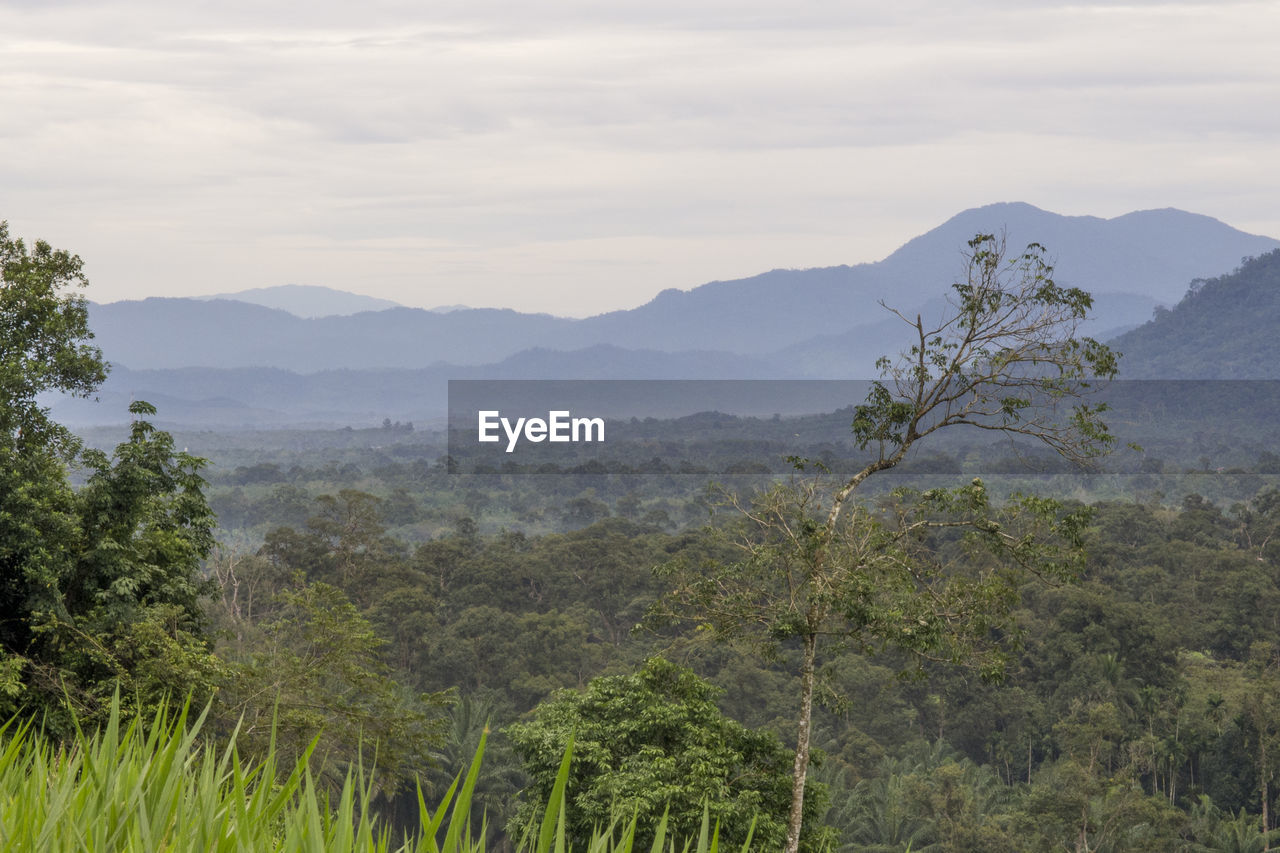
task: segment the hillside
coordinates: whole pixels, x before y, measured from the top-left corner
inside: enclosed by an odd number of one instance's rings
[[[1159,312],[1154,320],[1115,339],[1112,344],[1124,354],[1123,371],[1125,378],[1228,379],[1274,379],[1280,377],[1280,249],[1249,260],[1230,274],[1195,282],[1185,298],[1171,310]]]

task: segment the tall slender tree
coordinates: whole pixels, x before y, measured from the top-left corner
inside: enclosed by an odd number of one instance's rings
[[[1002,671],[1004,656],[995,639],[1012,629],[1009,613],[1025,573],[1069,577],[1080,563],[1084,511],[1068,512],[1055,502],[1026,496],[996,508],[980,479],[954,490],[899,491],[886,506],[875,507],[852,500],[864,481],[901,464],[916,445],[942,430],[961,426],[1039,441],[1066,458],[1083,463],[1110,450],[1115,440],[1101,418],[1106,406],[1087,402],[1095,382],[1115,376],[1118,356],[1103,344],[1077,333],[1093,302],[1087,291],[1057,284],[1043,247],[1036,243],[1009,257],[1003,238],[981,233],[968,243],[966,280],[953,284],[947,312],[934,324],[893,311],[910,329],[911,343],[897,358],[880,359],[881,376],[855,411],[851,428],[857,444],[872,456],[844,480],[832,480],[805,460],[797,460],[798,480],[740,503],[739,560],[693,566],[676,563],[664,567],[671,589],[653,613],[659,617],[686,617],[725,640],[749,640],[768,654],[788,640],[800,646],[799,693],[791,804],[785,851],[795,853],[800,845],[813,702],[820,658],[846,648],[901,647],[922,657],[973,665],[992,678]]]

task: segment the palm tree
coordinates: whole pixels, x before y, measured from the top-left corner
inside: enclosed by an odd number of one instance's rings
[[[1207,796],[1202,795],[1199,800],[1191,809],[1191,826],[1196,838],[1187,849],[1193,853],[1263,853],[1269,848],[1267,834],[1273,841],[1280,832],[1276,830],[1264,835],[1259,817],[1247,814],[1243,808],[1233,816],[1217,808]]]

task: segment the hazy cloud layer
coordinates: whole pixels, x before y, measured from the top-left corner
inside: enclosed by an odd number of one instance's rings
[[[307,4],[262,3],[179,4],[138,2],[8,2],[0,5],[0,214],[17,234],[44,237],[87,258],[96,301],[152,295],[190,295],[293,282],[327,285],[423,306],[457,302],[581,314],[638,304],[662,289],[767,270],[875,260],[964,207],[1021,199],[1061,213],[1107,215],[1170,205],[1208,214],[1250,231],[1280,236],[1278,151],[1280,136],[1280,5],[1273,3],[876,3],[676,2],[444,3]]]

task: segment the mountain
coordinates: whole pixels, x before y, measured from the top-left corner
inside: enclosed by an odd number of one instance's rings
[[[196,298],[202,300],[232,300],[285,311],[299,317],[307,318],[354,314],[366,311],[380,311],[401,306],[394,301],[361,295],[322,286],[288,284],[280,286],[247,289],[233,293],[218,294]]]
[[[116,366],[98,405],[62,400],[54,414],[76,424],[120,421],[129,399],[141,397],[161,405],[162,418],[212,425],[361,422],[432,417],[441,412],[448,378],[733,378],[842,379],[871,376],[875,359],[902,349],[904,324],[877,303],[881,299],[909,315],[936,313],[963,267],[963,250],[975,233],[1003,232],[1011,248],[1038,239],[1056,259],[1056,279],[1093,291],[1096,317],[1084,331],[1106,340],[1118,334],[1126,377],[1206,375],[1207,351],[1224,370],[1263,371],[1267,361],[1242,351],[1269,351],[1271,330],[1280,328],[1261,292],[1219,309],[1207,293],[1231,290],[1224,276],[1145,327],[1155,308],[1174,303],[1191,281],[1231,270],[1243,257],[1280,249],[1280,241],[1246,234],[1207,217],[1171,210],[1144,211],[1110,219],[1060,216],[1025,204],[1001,204],[965,211],[875,263],[805,270],[776,270],[746,279],[714,282],[687,291],[665,290],[643,306],[579,320],[498,309],[459,308],[445,313],[406,308],[309,318],[237,300],[150,299],[90,306],[90,323],[105,354]],[[1257,325],[1256,335],[1230,331],[1243,318]],[[1248,263],[1239,272],[1252,276],[1257,263]]]
[[[154,299],[92,306],[91,324],[108,359],[136,369],[273,366],[301,372],[348,368],[421,368],[440,363],[460,365],[495,364],[531,348],[572,351],[600,345],[674,353],[715,351],[759,359],[779,354],[778,371],[807,374],[784,361],[793,354],[822,367],[822,374],[867,373],[871,364],[862,351],[895,351],[899,333],[879,300],[911,313],[943,297],[963,269],[964,244],[977,232],[1004,232],[1011,248],[1038,239],[1057,259],[1058,280],[1087,288],[1096,296],[1096,318],[1087,332],[1109,333],[1147,321],[1157,305],[1173,303],[1190,280],[1230,270],[1242,257],[1280,247],[1280,241],[1246,234],[1207,217],[1173,210],[1142,211],[1111,219],[1061,216],[1021,203],[992,205],[963,212],[876,263],[803,270],[776,270],[742,280],[712,282],[688,291],[666,289],[645,305],[579,320],[493,309],[457,309],[446,314],[409,308],[310,318],[243,302]],[[854,349],[831,344],[840,337],[855,341]]]
[[[189,367],[276,367],[302,372],[336,369],[418,368],[445,361],[461,364],[493,363],[520,351],[549,342],[576,321],[544,315],[522,314],[506,309],[469,309],[444,314],[409,308],[307,319],[283,311],[234,301],[153,298],[90,306],[90,324],[107,360],[141,370]]]
[[[1195,282],[1183,300],[1170,310],[1159,312],[1153,320],[1116,338],[1111,344],[1124,354],[1121,364],[1124,378],[1201,379],[1280,379],[1280,251],[1274,251],[1246,261],[1230,274]]]
[[[1020,249],[1032,240],[1043,245],[1057,262],[1056,279],[1063,284],[1080,287],[1094,294],[1134,294],[1171,306],[1182,297],[1190,280],[1221,274],[1237,266],[1243,258],[1280,248],[1280,240],[1247,234],[1212,218],[1171,208],[1133,212],[1110,219],[1087,216],[1061,216],[1024,203],[1003,203],[964,211],[926,234],[909,241],[879,264],[891,285],[918,293],[922,282],[950,281],[962,271],[959,249],[979,231],[998,234],[1005,228],[1009,249]]]
[[[1227,271],[1245,257],[1280,247],[1280,241],[1243,233],[1209,217],[1172,210],[1141,211],[1112,219],[1061,216],[1021,203],[991,205],[962,212],[940,226],[912,240],[878,263],[807,270],[776,270],[743,280],[710,283],[689,291],[665,290],[644,306],[585,319],[566,337],[567,346],[605,340],[622,347],[643,346],[673,350],[690,348],[695,340],[702,348],[754,355],[798,344],[810,338],[846,333],[856,327],[880,322],[889,315],[877,304],[880,300],[911,313],[949,292],[949,285],[964,274],[963,250],[975,233],[1005,233],[1010,251],[1019,251],[1031,241],[1042,243],[1057,260],[1057,280],[1089,290],[1096,297],[1095,323],[1085,331],[1099,332],[1147,321],[1157,305],[1176,302],[1190,280]]]

